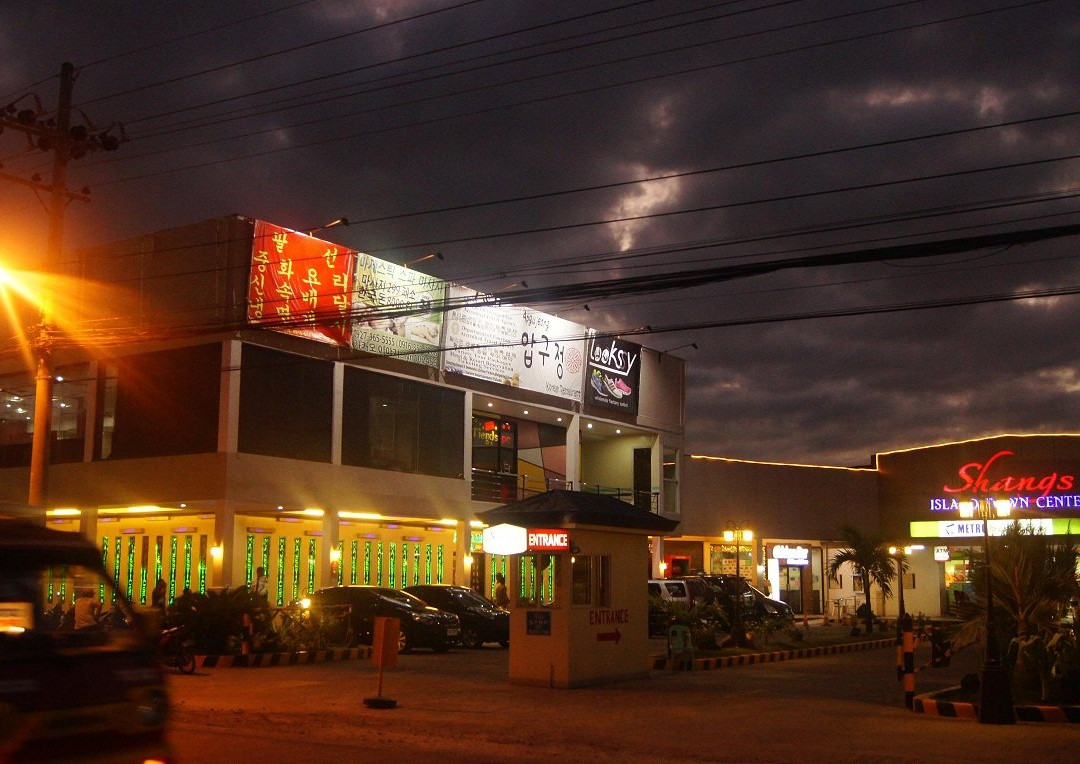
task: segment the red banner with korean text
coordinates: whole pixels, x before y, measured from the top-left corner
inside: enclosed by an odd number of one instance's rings
[[[256,324],[266,324],[270,328],[324,342],[348,346],[350,342],[350,312],[356,254],[353,250],[257,219],[255,226],[248,298],[248,322]]]

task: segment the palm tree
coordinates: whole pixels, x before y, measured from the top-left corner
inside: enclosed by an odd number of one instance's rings
[[[836,578],[839,571],[844,565],[850,565],[861,578],[866,607],[865,622],[868,634],[873,628],[873,615],[870,605],[870,596],[871,584],[876,584],[882,591],[885,596],[891,595],[891,582],[894,576],[892,561],[888,553],[888,545],[876,534],[864,534],[853,526],[845,524],[841,529],[840,536],[844,546],[836,552],[828,562],[827,571],[830,578]]]
[[[991,553],[990,573],[994,595],[994,619],[999,644],[1009,645],[1009,663],[1014,662],[1018,682],[1030,682],[1037,677],[1040,687],[1040,700],[1047,700],[1054,658],[1055,635],[1058,631],[1058,619],[1080,593],[1076,569],[1080,553],[1071,537],[1050,537],[1014,522],[1003,535],[990,537]],[[963,614],[964,620],[953,635],[954,642],[959,645],[971,644],[985,637],[986,602],[979,598]],[[984,559],[978,555],[973,570],[975,591],[984,592],[987,572]]]

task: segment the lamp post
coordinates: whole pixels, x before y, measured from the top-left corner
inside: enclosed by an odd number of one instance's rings
[[[910,553],[912,547],[906,547],[900,548],[892,545],[889,549],[889,554],[895,558],[897,571],[898,593],[898,614],[896,630],[896,639],[899,646],[902,642],[903,625],[906,617],[907,617],[905,608],[903,586],[903,561],[905,556]]]
[[[740,570],[741,554],[741,542],[752,543],[754,538],[753,531],[732,522],[727,522],[723,537],[726,543],[735,543],[735,577],[734,614],[732,626],[732,635],[736,644],[740,646],[745,645],[746,639],[742,616],[742,582]]]
[[[994,602],[989,533],[988,527],[992,512],[999,517],[1008,517],[1011,511],[1011,501],[1007,499],[997,500],[989,499],[972,499],[970,504],[961,504],[960,515],[969,519],[977,514],[982,525],[985,586],[986,614],[985,618],[986,646],[983,662],[980,667],[980,691],[978,713],[978,722],[985,724],[1015,724],[1015,717],[1008,678],[1000,659],[994,615]]]

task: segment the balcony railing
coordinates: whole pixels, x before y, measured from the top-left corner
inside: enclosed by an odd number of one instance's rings
[[[474,469],[472,473],[471,494],[473,500],[497,503],[507,503],[524,499],[551,490],[574,490],[611,496],[642,509],[659,514],[659,491],[638,492],[629,488],[613,487],[585,483],[575,486],[573,482],[555,478],[540,478],[512,473],[503,473],[486,470]]]

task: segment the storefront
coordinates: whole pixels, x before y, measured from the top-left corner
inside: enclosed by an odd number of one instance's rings
[[[1014,522],[1029,531],[1050,536],[1065,536],[1080,529],[1080,435],[1007,435],[896,452],[880,453],[876,458],[881,479],[880,508],[883,528],[888,536],[913,542],[924,547],[912,561],[934,580],[905,593],[909,610],[933,613],[954,613],[957,605],[974,596],[971,583],[972,560],[981,554],[984,535],[1001,536]]]

